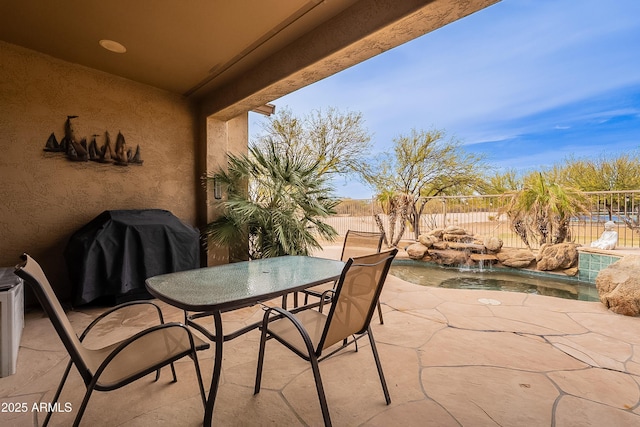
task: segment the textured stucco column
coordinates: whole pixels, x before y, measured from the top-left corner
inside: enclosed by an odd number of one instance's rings
[[[248,112],[226,121],[220,120],[210,117],[204,119],[204,131],[202,156],[200,160],[200,166],[203,176],[207,173],[212,173],[222,167],[226,167],[228,154],[246,154],[248,145]],[[210,266],[222,264],[246,258],[246,242],[239,242],[239,246],[231,248],[208,244],[206,254],[206,264]],[[215,200],[212,187],[201,190],[205,193],[199,199],[199,216],[203,225],[212,221],[220,215],[219,201]],[[223,200],[227,195],[223,193]]]

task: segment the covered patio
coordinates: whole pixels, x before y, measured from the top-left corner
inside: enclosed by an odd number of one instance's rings
[[[0,169],[2,176],[0,215],[0,267],[12,266],[25,250],[46,268],[60,300],[69,301],[74,283],[69,278],[62,253],[71,235],[105,210],[164,209],[190,225],[200,228],[220,216],[213,190],[204,188],[201,177],[226,165],[228,154],[248,153],[250,111],[269,115],[274,100],[492,5],[499,0],[474,0],[462,2],[451,0],[298,0],[195,1],[187,6],[173,2],[115,0],[108,3],[60,1],[54,3],[27,0],[0,5],[0,100]],[[142,163],[116,167],[110,162],[70,161],[66,153],[44,151],[51,134],[61,142],[64,136],[88,144],[94,139],[100,151],[117,143],[116,135],[122,134],[123,148],[140,149]],[[243,256],[228,248],[211,245],[200,257],[203,265],[218,265]],[[27,304],[35,302],[27,293]]]
[[[0,11],[0,78],[1,169],[4,183],[0,188],[0,266],[13,266],[25,250],[41,261],[61,300],[68,303],[72,289],[62,253],[71,234],[106,209],[168,209],[188,224],[199,228],[218,216],[200,180],[203,175],[225,163],[227,154],[247,152],[249,114],[275,99],[498,2],[498,0],[418,0],[402,2],[387,0],[266,2],[250,1],[243,13],[234,13],[240,2],[201,2],[178,17],[170,7],[153,8],[150,2],[113,2],[96,6],[67,1],[44,5],[31,0],[4,6]],[[442,426],[543,425],[566,426],[634,425],[640,423],[640,325],[639,320],[610,313],[599,303],[563,300],[525,294],[435,289],[417,286],[390,276],[382,295],[385,324],[372,323],[393,402],[386,406],[369,349],[345,352],[321,364],[330,411],[335,425],[425,425]],[[252,395],[260,333],[253,331],[225,345],[222,379],[214,414],[215,425],[322,425],[322,418],[309,366],[281,347],[269,342],[261,394]],[[67,354],[49,321],[29,294],[16,374],[0,379],[0,426],[40,426],[44,418],[40,404],[50,402],[67,362]],[[168,369],[155,384],[151,376],[114,392],[93,394],[83,420],[86,426],[202,425],[203,411],[193,370],[189,361],[179,361],[177,383],[171,384]],[[60,138],[67,116],[77,116],[77,137],[123,133],[131,146],[141,145],[145,165],[122,168],[71,161],[42,151],[52,131]],[[84,394],[81,378],[73,371],[50,425],[69,426]],[[225,324],[241,327],[262,317],[259,306],[225,314]],[[68,313],[78,332],[105,309],[80,307]],[[202,255],[202,265],[226,264],[235,255],[226,248],[211,248]],[[129,53],[121,56],[102,50],[97,41],[110,36],[128,45]],[[206,385],[210,384],[214,348],[199,354]],[[121,325],[132,331],[150,324],[151,317],[141,313]],[[182,321],[183,312],[161,303],[168,321]],[[339,247],[328,247],[317,255],[338,258]],[[197,38],[206,27],[208,40]],[[106,330],[99,340],[112,340]]]
[[[371,355],[362,340],[360,351],[347,350],[320,364],[331,414],[335,425],[495,426],[499,425],[612,426],[637,425],[640,421],[640,324],[636,319],[614,314],[599,303],[507,292],[461,290],[421,287],[389,275],[381,299],[386,324],[380,325],[375,316],[372,324],[393,402],[386,406]],[[253,390],[260,332],[253,331],[225,345],[222,380],[214,412],[214,425],[322,425],[322,418],[309,365],[275,343],[268,342],[262,392],[254,397]],[[150,425],[202,425],[203,411],[191,362],[187,359],[178,363],[178,383],[172,384],[166,368],[157,384],[150,376],[114,392],[93,394],[83,421],[87,425],[145,426]],[[68,358],[48,319],[37,309],[26,314],[16,374],[2,379],[1,402],[27,403],[28,413],[0,413],[0,424],[7,426],[40,425],[45,415],[31,410],[34,403],[50,401]],[[51,425],[69,425],[75,414],[63,411],[65,402],[78,407],[84,388],[78,374],[74,371],[60,399],[63,412],[53,414]],[[257,306],[226,314],[222,319],[229,327],[240,326],[259,320],[262,310]],[[70,320],[79,331],[103,309],[91,308],[69,312]],[[211,380],[213,348],[199,354],[206,385]],[[140,315],[123,325],[130,329],[149,324],[153,317]],[[170,306],[162,305],[168,321],[181,321],[182,312]],[[317,255],[334,258],[340,247],[328,247]]]

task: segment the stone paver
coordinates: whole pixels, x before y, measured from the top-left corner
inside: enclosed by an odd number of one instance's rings
[[[559,394],[555,386],[545,375],[517,370],[493,367],[484,367],[467,366],[463,367],[438,367],[423,369],[422,374],[423,385],[429,397],[444,407],[462,426],[549,426],[553,417],[553,405]]]
[[[559,401],[555,413],[555,427],[591,427],[614,426],[625,427],[638,425],[638,415],[626,410],[617,409],[611,406],[595,403],[591,401],[571,396],[563,396]]]
[[[547,338],[554,346],[577,359],[595,367],[601,367],[624,372],[625,368],[624,363],[633,356],[633,346],[625,342],[595,333],[589,332],[590,333],[572,336],[549,336]]]
[[[640,391],[636,382],[629,376],[624,373],[602,369],[590,368],[589,369],[577,371],[561,371],[549,373],[548,377],[558,385],[565,393],[588,400],[598,402],[613,407],[621,409],[633,409],[638,405],[640,396]],[[594,383],[598,383],[599,387],[590,387]]]
[[[421,362],[423,366],[492,366],[508,368],[516,370],[544,372],[566,369],[584,369],[586,365],[554,347],[548,343],[526,336],[505,332],[485,332],[462,330],[448,328],[439,332],[426,344],[421,349]],[[540,358],[539,354],[544,354],[545,358]]]

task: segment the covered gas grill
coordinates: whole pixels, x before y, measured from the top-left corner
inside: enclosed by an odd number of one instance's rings
[[[135,299],[152,298],[145,288],[145,280],[149,277],[161,274],[191,269],[200,267],[200,237],[197,229],[185,223],[166,210],[151,209],[147,210],[106,210],[71,236],[64,254],[72,286],[73,304],[78,306],[99,300],[104,303],[115,304]]]

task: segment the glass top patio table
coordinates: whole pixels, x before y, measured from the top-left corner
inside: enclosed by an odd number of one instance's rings
[[[260,303],[319,284],[333,281],[339,278],[346,263],[341,261],[305,256],[284,256],[280,257],[241,262],[160,275],[146,279],[146,288],[152,295],[169,304],[185,310],[185,323],[197,329],[215,343],[215,352],[212,379],[205,407],[203,426],[211,426],[214,406],[221,375],[224,342],[255,329],[260,323],[246,326],[226,336],[223,330],[222,312],[238,309]],[[213,317],[214,333],[192,320],[209,315]],[[188,311],[200,313],[187,315]]]
[[[241,308],[320,284],[338,279],[344,267],[344,262],[322,258],[302,256],[285,256],[258,260],[241,262],[160,275],[146,280],[146,287],[152,295],[172,305],[187,311],[224,311]]]

